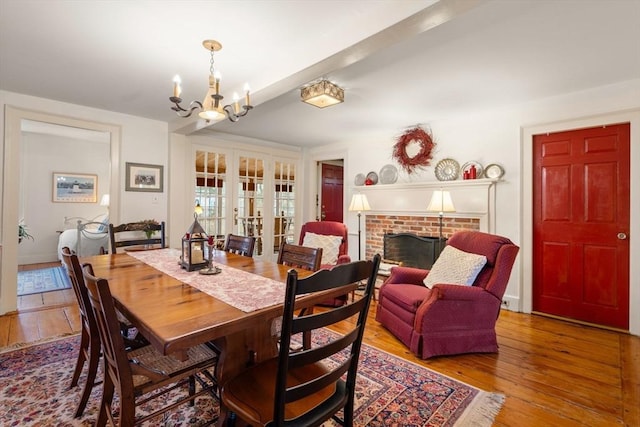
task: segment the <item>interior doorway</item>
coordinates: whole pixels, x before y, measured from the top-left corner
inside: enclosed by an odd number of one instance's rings
[[[3,161],[4,175],[2,202],[2,250],[0,254],[0,315],[17,309],[18,239],[9,238],[8,234],[16,231],[20,218],[20,177],[22,172],[20,166],[20,159],[22,132],[22,121],[29,121],[47,123],[74,128],[108,133],[110,141],[110,159],[109,188],[114,189],[119,188],[120,167],[119,168],[121,127],[119,126],[61,116],[48,113],[26,110],[6,105],[5,112],[4,157]],[[110,199],[110,209],[112,221],[117,221],[119,214],[119,193],[113,190]]]
[[[341,160],[318,161],[319,185],[317,215],[316,220],[343,222],[344,218],[344,162]]]
[[[619,124],[533,135],[533,311],[626,330],[629,329],[630,286],[629,277],[630,246],[628,237],[630,230],[630,123]]]

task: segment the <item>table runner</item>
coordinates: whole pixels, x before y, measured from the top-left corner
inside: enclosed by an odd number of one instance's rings
[[[283,302],[285,295],[285,283],[270,279],[224,265],[216,264],[222,269],[221,273],[214,275],[201,275],[197,271],[189,272],[181,268],[178,263],[181,252],[176,249],[161,249],[148,251],[128,252],[127,254],[147,264],[168,275],[232,306],[245,312],[250,312],[271,306]]]

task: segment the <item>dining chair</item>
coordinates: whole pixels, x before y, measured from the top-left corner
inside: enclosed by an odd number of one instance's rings
[[[323,248],[315,248],[298,245],[290,244],[283,240],[280,245],[277,262],[279,264],[285,265],[296,268],[299,268],[311,271],[315,271],[320,270]],[[303,334],[303,340],[301,348],[306,349],[310,347],[311,339],[311,333],[307,332]],[[298,313],[298,316],[305,316],[313,313],[313,307],[302,308]]]
[[[354,415],[354,396],[358,363],[365,325],[381,256],[375,255],[372,260],[341,264],[330,270],[321,270],[305,278],[299,279],[296,270],[290,270],[287,277],[280,345],[278,355],[250,367],[238,375],[229,379],[221,388],[221,416],[223,421],[232,413],[238,418],[251,425],[296,426],[317,426],[331,418],[346,426],[352,426]],[[344,288],[348,294],[348,286],[366,279],[365,294],[361,299],[308,316],[300,317],[295,315],[296,298],[324,290]],[[340,322],[342,334],[330,334],[328,340],[316,343],[310,349],[303,351],[290,351],[292,335],[335,325]],[[326,364],[322,361],[341,352],[341,356]],[[343,420],[338,419],[336,414],[343,408]],[[346,322],[341,322],[347,319],[356,319]]]
[[[256,241],[256,238],[252,236],[243,236],[231,234],[228,234],[223,248],[224,251],[249,257],[253,256],[254,249]]]
[[[61,251],[63,262],[65,266],[79,306],[81,326],[81,337],[80,346],[76,363],[69,388],[77,386],[80,375],[86,361],[88,365],[87,376],[82,392],[81,397],[73,417],[79,418],[83,413],[94,385],[100,356],[100,339],[95,318],[92,312],[80,264],[77,256],[70,251],[69,247],[64,246]]]
[[[147,221],[126,223],[115,226],[109,223],[109,235],[111,247],[111,253],[117,253],[117,248],[123,247],[136,246],[145,247],[143,246],[157,245],[161,248],[166,248],[165,231],[165,222],[155,223]],[[142,233],[147,234],[147,237],[142,237]]]
[[[185,361],[181,361],[174,357],[160,354],[153,346],[149,345],[127,352],[119,331],[114,303],[107,280],[95,276],[91,264],[85,264],[82,269],[91,307],[96,319],[105,362],[102,399],[96,426],[105,426],[108,419],[114,426],[130,426],[142,423],[187,402],[193,406],[197,397],[207,392],[216,397],[217,384],[214,376],[208,370],[216,367],[217,355],[207,344],[200,344],[186,350],[187,357]],[[137,419],[135,415],[136,407],[149,401],[163,396],[172,390],[188,385],[188,394],[171,402],[166,399],[157,400],[164,406]],[[119,417],[116,423],[112,410],[112,400],[116,388],[120,399]],[[202,387],[196,392],[196,380]]]
[[[64,246],[61,251],[62,260],[66,269],[79,306],[81,325],[81,340],[76,363],[70,384],[70,389],[78,385],[78,381],[85,363],[88,365],[87,376],[74,417],[82,416],[92,389],[97,384],[95,380],[101,352],[100,338],[95,317],[92,311],[87,290],[78,256],[72,253],[69,247]],[[128,349],[133,349],[149,344],[146,340],[136,333],[132,333],[133,328],[128,320],[121,313],[117,312],[119,328]]]
[[[311,271],[316,271],[320,269],[323,249],[290,244],[283,240],[280,246],[277,261],[278,264],[286,265],[292,267],[305,269]]]

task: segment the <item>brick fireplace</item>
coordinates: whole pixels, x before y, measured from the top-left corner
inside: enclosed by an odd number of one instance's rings
[[[439,220],[437,216],[371,214],[365,217],[366,240],[364,246],[366,259],[371,259],[375,253],[383,254],[383,242],[384,234],[389,233],[411,233],[421,236],[439,237]],[[480,219],[471,217],[467,218],[447,218],[446,215],[443,219],[443,236],[445,239],[451,236],[454,232],[464,230],[480,230]]]
[[[365,194],[372,209],[362,213],[362,251],[367,260],[377,253],[384,254],[384,233],[411,233],[424,237],[439,237],[439,219],[436,213],[426,213],[426,208],[434,190],[444,189],[450,192],[455,208],[455,212],[445,214],[443,218],[443,237],[448,238],[455,232],[461,230],[475,230],[492,233],[496,230],[495,217],[496,180],[483,178],[474,180],[460,180],[444,182],[428,182],[404,183],[355,187],[354,192]],[[355,241],[349,243],[350,247],[357,247],[357,234]]]

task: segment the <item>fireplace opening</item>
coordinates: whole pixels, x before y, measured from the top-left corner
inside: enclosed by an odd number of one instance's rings
[[[425,269],[430,269],[446,244],[446,239],[440,241],[438,237],[424,236],[419,236],[413,233],[386,233],[383,237],[383,247],[384,259],[397,262],[401,262],[403,266]]]

